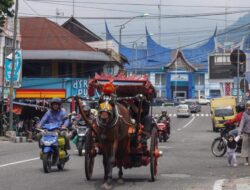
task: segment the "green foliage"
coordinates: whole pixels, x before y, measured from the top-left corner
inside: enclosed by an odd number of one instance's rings
[[[0,26],[3,26],[5,22],[5,19],[8,17],[12,17],[14,16],[14,12],[13,8],[12,8],[14,4],[14,0],[0,0]]]

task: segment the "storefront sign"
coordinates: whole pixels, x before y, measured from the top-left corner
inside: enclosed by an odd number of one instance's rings
[[[188,81],[188,75],[186,74],[171,74],[171,81]]]
[[[73,94],[73,95],[86,96],[88,96],[88,90],[87,92],[88,84],[88,80],[84,79],[78,79],[72,82]]]
[[[37,98],[41,99],[46,98],[66,98],[66,90],[64,89],[16,89],[16,98]]]

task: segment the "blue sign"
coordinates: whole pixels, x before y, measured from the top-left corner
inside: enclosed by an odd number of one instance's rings
[[[14,85],[15,88],[20,87],[21,76],[22,60],[22,54],[21,50],[17,50],[19,51],[16,51],[15,56],[14,73],[13,77]],[[5,80],[6,86],[10,86],[11,76],[12,64],[12,60],[8,58],[6,58],[5,61]]]

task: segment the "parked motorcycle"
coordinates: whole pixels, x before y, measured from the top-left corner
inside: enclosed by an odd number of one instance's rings
[[[228,126],[230,125],[226,125],[224,129],[223,127],[220,132],[220,137],[215,138],[211,146],[211,150],[213,155],[217,157],[221,157],[225,155],[227,148],[227,140],[226,140],[230,130],[236,129],[234,125]],[[239,140],[237,143],[237,148],[236,152],[240,153],[241,152],[242,140]]]
[[[43,168],[45,173],[50,173],[51,171],[51,167],[56,165],[59,170],[63,170],[64,168],[65,163],[69,160],[69,156],[66,152],[65,147],[65,138],[59,135],[61,131],[60,127],[61,123],[51,123],[49,124],[45,124],[42,129],[40,129],[43,135],[40,141],[40,149],[41,147],[40,157],[43,162]]]
[[[89,130],[89,129],[84,121],[78,121],[76,125],[75,124],[73,128],[76,130],[76,135],[73,140],[73,143],[77,145],[76,146],[78,151],[79,156],[82,156],[83,154],[83,150],[85,146],[86,139],[86,135]]]

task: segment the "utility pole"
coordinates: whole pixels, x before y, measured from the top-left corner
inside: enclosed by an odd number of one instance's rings
[[[73,0],[73,15],[72,16],[74,17],[75,10],[74,6],[75,8],[75,1]]]
[[[240,84],[239,77],[239,72],[240,58],[240,51],[238,50],[240,50],[238,47],[237,52],[237,103],[239,103],[239,91],[240,85],[239,82]]]
[[[10,110],[9,121],[10,129],[13,130],[13,111],[12,113],[13,107],[13,101],[14,85],[14,77],[15,61],[15,55],[16,45],[17,31],[18,15],[18,0],[16,0],[15,8],[14,23],[14,31],[13,38],[12,59],[12,66],[11,70],[10,87]]]
[[[161,0],[160,1],[158,6],[159,12],[159,22],[158,20],[159,24],[158,26],[159,38],[159,44],[161,44]]]

